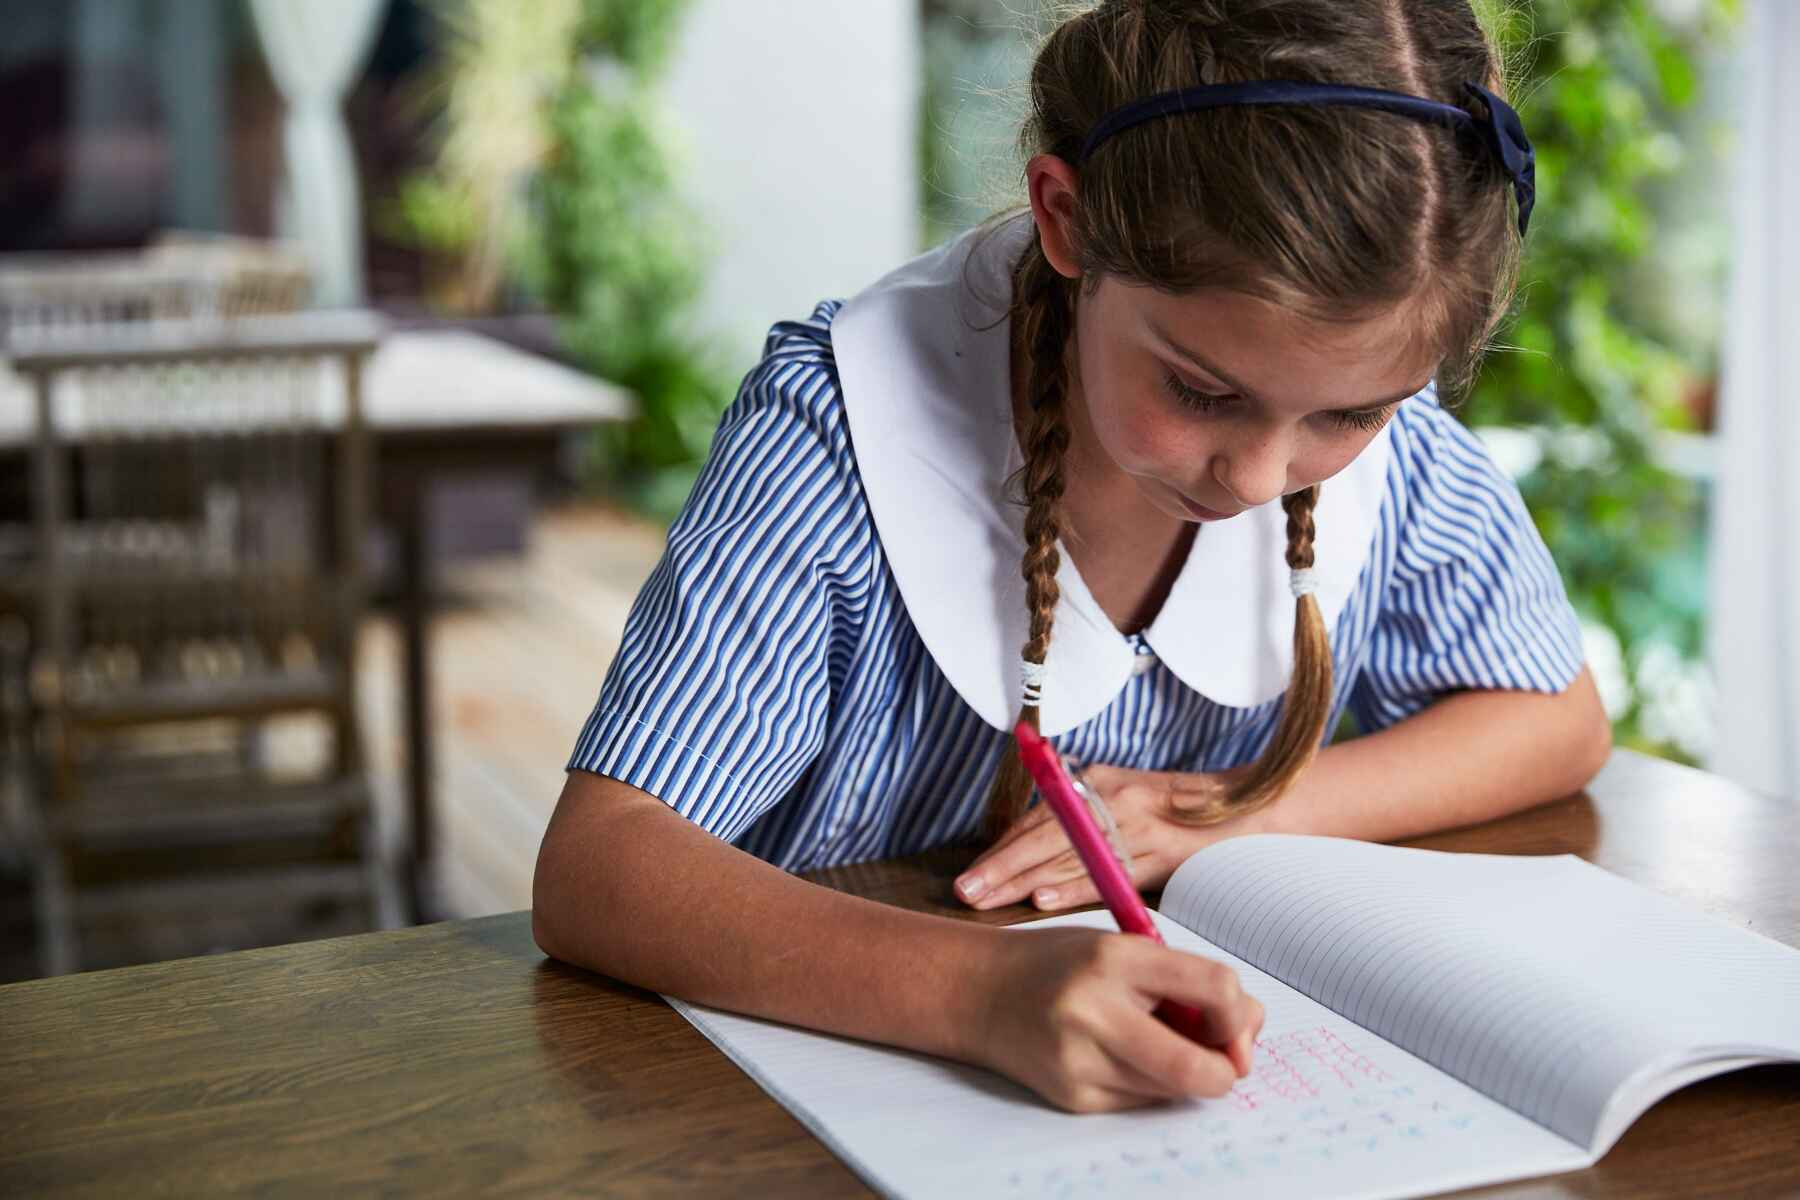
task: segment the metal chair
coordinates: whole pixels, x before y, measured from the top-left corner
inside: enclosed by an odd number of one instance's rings
[[[361,908],[372,927],[376,863],[355,692],[355,635],[365,599],[361,555],[370,494],[370,458],[361,407],[361,370],[380,329],[367,313],[312,313],[291,316],[15,329],[10,348],[12,369],[30,382],[36,408],[33,491],[31,730],[39,781],[15,818],[31,854],[46,974],[79,967],[83,929],[175,894],[214,908],[228,886],[265,882]],[[326,749],[311,762],[289,762],[244,732],[305,714],[324,725]]]
[[[228,235],[168,230],[142,250],[125,252],[0,254],[0,405],[23,404],[4,356],[6,343],[18,332],[98,324],[205,317],[271,315],[299,311],[311,293],[310,273],[296,251],[282,244]],[[0,521],[0,571],[20,569],[30,542],[29,530],[10,520]],[[0,595],[0,624],[17,616],[4,609],[4,595]],[[0,487],[10,513],[11,489]]]
[[[16,330],[191,317],[272,315],[300,310],[310,296],[311,282],[306,265],[294,252],[278,244],[224,235],[168,232],[141,251],[0,255],[0,343]]]

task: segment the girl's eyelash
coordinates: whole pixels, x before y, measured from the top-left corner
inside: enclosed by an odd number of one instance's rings
[[[1164,375],[1165,387],[1175,399],[1185,407],[1202,412],[1211,411],[1223,403],[1236,398],[1236,393],[1217,394],[1201,391],[1190,386],[1173,373],[1166,371]]]
[[[1165,372],[1164,381],[1166,388],[1175,399],[1184,406],[1195,411],[1209,412],[1228,402],[1238,398],[1236,393],[1210,393],[1193,388],[1172,372]],[[1395,406],[1388,405],[1378,409],[1334,412],[1330,416],[1341,427],[1373,432],[1378,431],[1385,425]]]
[[[1379,431],[1387,421],[1393,410],[1393,404],[1374,410],[1364,410],[1334,413],[1333,417],[1342,426],[1368,431]]]

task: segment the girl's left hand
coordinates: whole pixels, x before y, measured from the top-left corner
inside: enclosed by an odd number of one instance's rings
[[[1086,779],[1109,809],[1131,858],[1128,869],[1139,890],[1160,887],[1183,861],[1203,847],[1224,838],[1259,831],[1261,812],[1204,827],[1187,824],[1173,817],[1176,793],[1193,802],[1192,792],[1223,790],[1248,767],[1210,774],[1144,771],[1094,764],[1084,767]],[[990,909],[1028,898],[1041,911],[1055,911],[1097,902],[1099,895],[1053,812],[1041,801],[1029,810],[955,880],[956,895],[976,909]]]

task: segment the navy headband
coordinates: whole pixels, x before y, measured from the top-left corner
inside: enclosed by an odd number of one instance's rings
[[[1486,115],[1480,119],[1464,108],[1403,93],[1353,86],[1270,80],[1230,84],[1206,85],[1158,94],[1120,107],[1103,118],[1089,134],[1074,162],[1081,166],[1101,144],[1119,132],[1161,117],[1222,107],[1288,105],[1343,106],[1375,109],[1476,134],[1496,157],[1511,180],[1518,209],[1518,231],[1524,237],[1535,198],[1535,155],[1517,113],[1504,101],[1475,83],[1463,84],[1469,96],[1482,100]]]

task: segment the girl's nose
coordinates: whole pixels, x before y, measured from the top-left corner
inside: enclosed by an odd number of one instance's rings
[[[1221,452],[1214,458],[1213,471],[1215,482],[1231,494],[1242,507],[1254,507],[1277,499],[1285,493],[1289,460],[1286,439],[1275,433],[1244,441]]]

